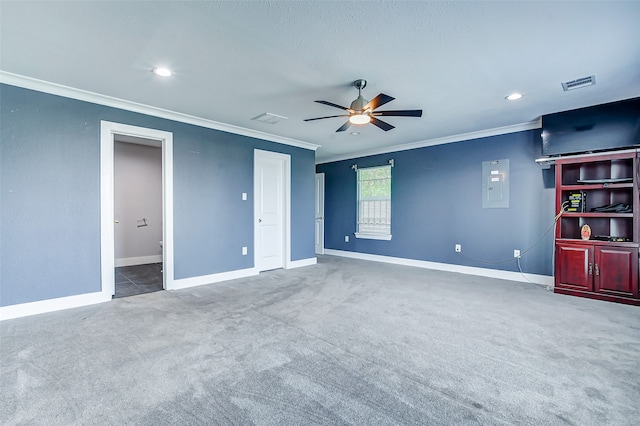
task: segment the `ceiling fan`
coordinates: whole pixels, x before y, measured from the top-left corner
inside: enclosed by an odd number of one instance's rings
[[[374,111],[379,107],[395,99],[385,94],[381,93],[370,101],[368,101],[362,97],[361,90],[365,88],[367,83],[365,79],[358,79],[352,83],[358,90],[359,95],[357,99],[352,102],[349,108],[338,105],[327,101],[319,100],[315,102],[342,109],[348,111],[349,114],[336,115],[307,119],[303,121],[311,121],[329,118],[340,117],[348,117],[348,121],[335,131],[340,132],[347,130],[352,123],[357,125],[371,123],[383,130],[388,131],[394,128],[394,126],[378,119],[377,116],[391,116],[422,117],[422,110],[402,110]]]

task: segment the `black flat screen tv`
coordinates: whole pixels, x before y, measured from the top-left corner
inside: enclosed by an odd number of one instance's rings
[[[640,145],[640,97],[627,100],[546,115],[542,117],[542,154],[548,156],[585,153],[627,148]]]

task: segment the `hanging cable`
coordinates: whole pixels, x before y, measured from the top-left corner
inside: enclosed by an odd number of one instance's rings
[[[520,257],[527,253],[537,246],[549,233],[549,232],[555,228],[557,222],[565,211],[569,204],[569,201],[564,201],[561,205],[561,207],[557,214],[554,216],[554,220],[551,226],[547,230],[535,243],[525,250],[521,252]],[[475,262],[493,265],[507,263],[515,259],[510,257],[510,258],[503,260],[493,262],[476,259],[460,254],[461,256],[467,259]],[[519,262],[519,258],[515,258],[520,266]]]

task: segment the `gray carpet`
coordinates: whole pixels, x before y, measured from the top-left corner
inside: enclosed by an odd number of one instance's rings
[[[1,364],[0,424],[6,425],[93,425],[97,424],[142,425],[348,425],[633,425],[640,416],[640,308],[554,294],[542,286],[326,256],[321,256],[318,265],[293,270],[265,272],[256,277],[171,292],[158,292],[114,300],[109,303],[0,322]]]

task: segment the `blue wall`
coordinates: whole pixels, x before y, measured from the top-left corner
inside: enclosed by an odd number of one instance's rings
[[[291,155],[291,260],[314,258],[314,151],[205,128],[6,85],[0,85],[0,306],[10,305],[100,291],[100,121],[104,120],[172,132],[174,143],[174,263],[176,279],[193,277],[253,267],[253,149],[262,149]],[[241,246],[249,247],[249,256],[241,256]],[[248,201],[241,201],[241,192],[248,192]]]
[[[553,169],[543,170],[534,161],[541,153],[540,130],[532,130],[509,134],[317,165],[317,172],[325,173],[325,248],[427,261],[512,271],[519,271],[512,251],[519,248],[523,253],[520,265],[525,272],[552,276],[553,230],[544,235],[553,224],[554,212],[554,192]],[[395,160],[395,166],[392,171],[392,241],[356,239],[354,235],[356,224],[356,173],[350,168],[354,164],[364,167],[386,164],[390,158]],[[510,208],[482,209],[482,161],[509,159]],[[455,244],[462,244],[462,254],[457,254],[454,250]],[[523,252],[541,239],[528,253]],[[350,242],[344,242],[345,235],[350,235]]]

